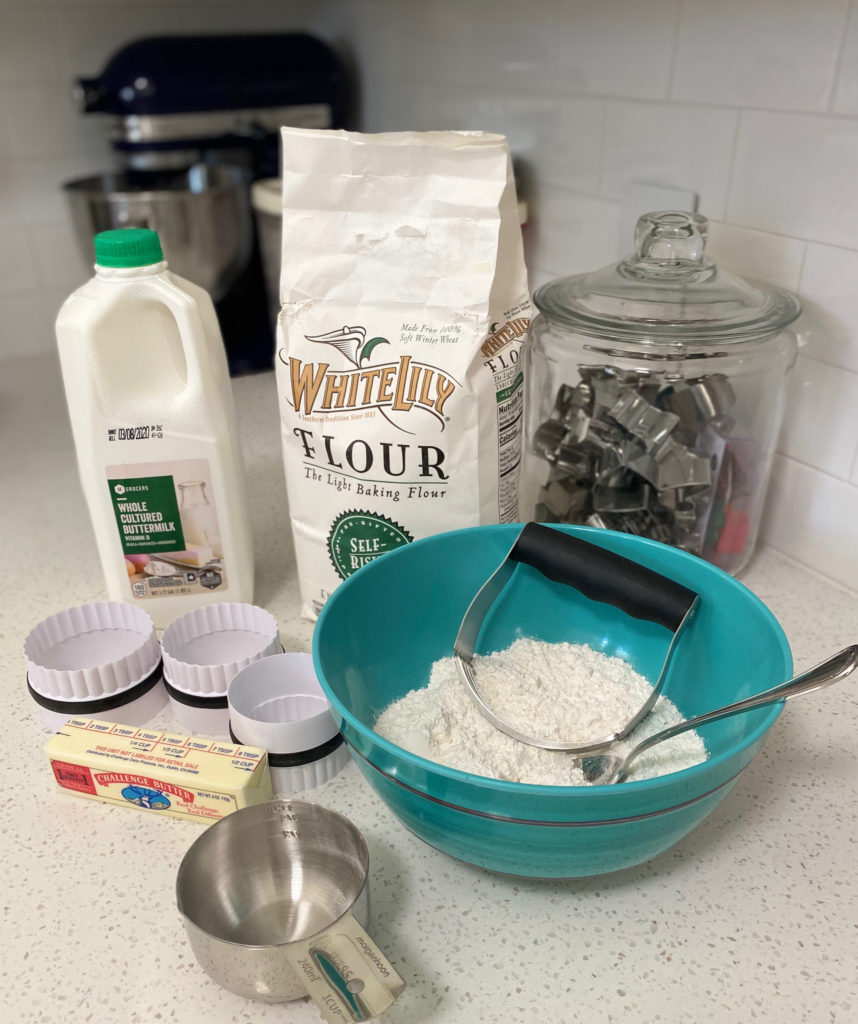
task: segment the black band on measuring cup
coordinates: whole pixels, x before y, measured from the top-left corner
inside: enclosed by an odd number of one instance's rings
[[[627,558],[564,532],[533,522],[525,524],[509,556],[512,560],[529,565],[550,579],[573,587],[590,599],[610,604],[636,618],[655,622],[675,633],[698,596],[697,593],[674,581]]]

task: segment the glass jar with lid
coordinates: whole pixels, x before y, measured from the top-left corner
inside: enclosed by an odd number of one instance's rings
[[[649,537],[689,550],[733,574],[741,570],[754,550],[773,454],[784,413],[787,376],[795,360],[797,342],[789,327],[801,313],[800,303],[790,294],[740,278],[717,266],[704,252],[708,223],[702,215],[682,212],[661,212],[642,215],[635,230],[635,253],[614,266],[554,281],[539,288],[533,297],[538,313],[531,325],[526,347],[527,417],[521,515],[543,522],[585,523]]]

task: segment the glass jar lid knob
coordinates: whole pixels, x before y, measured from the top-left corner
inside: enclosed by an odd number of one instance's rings
[[[645,213],[638,219],[635,230],[635,253],[620,263],[620,273],[633,278],[674,278],[694,275],[698,280],[714,267],[714,263],[705,255],[704,250],[709,231],[707,218],[698,213],[678,211]]]
[[[638,219],[635,230],[635,248],[638,259],[675,260],[701,260],[708,233],[708,219],[699,213],[669,211],[644,214]]]

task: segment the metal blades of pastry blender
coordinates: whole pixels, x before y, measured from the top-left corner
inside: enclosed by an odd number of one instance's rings
[[[695,592],[668,578],[620,555],[565,532],[536,523],[526,523],[507,556],[476,594],[463,617],[454,645],[454,657],[460,679],[480,713],[498,729],[517,740],[536,747],[582,754],[599,749],[629,734],[650,711],[662,689],[679,636],[692,617],[699,598]],[[654,622],[666,628],[671,635],[658,679],[648,700],[628,723],[614,735],[586,745],[577,742],[552,740],[522,733],[499,716],[480,694],[475,654],[480,632],[491,608],[509,582],[519,562],[529,565],[550,579],[572,587],[591,600],[615,607],[635,618]],[[574,623],[570,623],[570,632],[574,633]]]

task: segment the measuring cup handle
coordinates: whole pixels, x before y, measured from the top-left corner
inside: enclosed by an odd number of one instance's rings
[[[373,1020],[382,1013],[399,997],[406,987],[404,981],[375,943],[351,914],[346,914],[327,932],[313,941],[290,944],[286,949],[286,956],[328,1024],[340,1024]]]
[[[633,617],[658,623],[675,633],[698,597],[695,592],[660,574],[622,556],[564,532],[532,522],[525,525],[508,557],[531,566],[550,579],[573,587],[589,598],[613,605]]]

